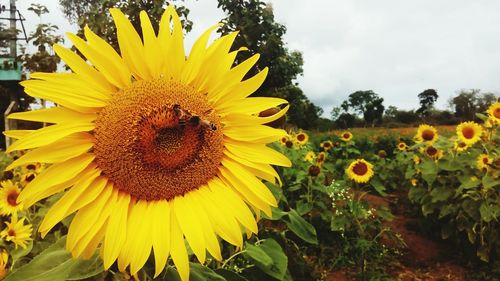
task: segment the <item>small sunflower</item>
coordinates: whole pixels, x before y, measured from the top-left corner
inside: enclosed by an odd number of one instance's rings
[[[0,253],[0,280],[3,280],[7,274],[8,270],[7,266],[8,262],[9,256],[6,250],[2,249]]]
[[[320,152],[316,157],[316,162],[318,165],[322,165],[325,162],[326,158],[326,153],[324,152]]]
[[[470,121],[466,121],[468,122],[463,122],[458,125],[456,129],[456,132],[460,141],[463,142],[469,146],[471,146],[475,143],[480,140],[483,131],[482,127],[478,124],[474,122]]]
[[[484,170],[484,169],[488,170],[490,165],[494,162],[493,161],[487,154],[481,154],[477,157],[476,164],[477,168],[480,170]]]
[[[436,141],[438,137],[437,129],[434,127],[426,124],[422,124],[417,128],[417,133],[414,138],[416,143],[421,143],[423,142],[428,143],[432,143]]]
[[[286,146],[287,142],[288,140],[289,142],[289,138],[288,136],[284,136],[280,138],[280,144],[284,146]]]
[[[321,171],[321,168],[317,165],[313,165],[309,167],[308,172],[310,176],[315,177],[319,175]]]
[[[411,182],[411,185],[415,187],[415,185],[416,187],[418,182],[417,179],[413,178],[412,178],[410,182]]]
[[[326,141],[325,141],[321,143],[320,142],[320,147],[325,151],[326,151],[330,150],[333,146],[333,142],[329,140],[328,140]]]
[[[380,150],[377,152],[377,156],[381,158],[386,158],[387,156],[387,152],[384,150]]]
[[[312,163],[316,156],[316,155],[313,151],[309,151],[309,153],[308,151],[304,157],[304,160]]]
[[[406,151],[408,147],[406,143],[404,142],[399,142],[397,146],[398,150],[402,151]]]
[[[421,163],[421,158],[419,156],[415,155],[413,157],[413,161],[415,165],[417,165]]]
[[[13,242],[17,250],[18,245],[25,249],[28,242],[32,240],[31,236],[33,229],[31,224],[24,224],[25,218],[21,218],[21,220],[17,220],[17,215],[13,215],[11,222],[6,222],[7,227],[1,232],[0,231],[0,236],[4,239],[9,242]]]
[[[492,124],[500,124],[500,102],[496,102],[489,106],[489,107],[487,111],[489,117],[488,120],[490,120]]]
[[[297,133],[294,138],[295,143],[299,144],[300,145],[304,145],[308,143],[309,137],[306,133],[301,131],[302,132]]]
[[[350,164],[346,170],[348,177],[358,183],[364,183],[368,182],[373,175],[374,175],[373,166],[372,164],[363,159],[357,159]]]
[[[442,158],[444,154],[445,153],[441,150],[431,145],[429,145],[427,146],[422,148],[421,151],[421,152],[425,154],[429,157],[433,159],[438,160]]]
[[[10,215],[19,211],[22,210],[22,204],[18,203],[17,199],[21,191],[17,185],[10,180],[1,182],[0,195],[0,212],[5,215]]]
[[[454,149],[458,152],[463,152],[467,150],[470,146],[465,143],[466,142],[460,141],[455,141],[454,145]]]
[[[280,118],[287,112],[288,105],[272,116],[258,117],[263,110],[288,104],[282,98],[248,97],[262,85],[268,72],[267,67],[249,78],[247,74],[259,59],[258,53],[234,66],[235,56],[246,49],[231,50],[237,31],[209,43],[211,35],[221,24],[216,24],[203,33],[186,55],[181,21],[173,6],[169,5],[161,18],[159,28],[154,28],[146,12],[139,13],[141,31],[137,32],[132,24],[119,9],[110,9],[116,28],[120,52],[116,51],[88,28],[84,29],[85,40],[73,34],[67,34],[74,46],[85,58],[67,48],[56,44],[53,49],[71,69],[73,73],[33,73],[30,80],[22,82],[26,93],[34,97],[52,100],[59,107],[12,114],[8,118],[45,122],[54,124],[24,135],[8,148],[9,152],[35,148],[12,163],[9,169],[35,162],[51,164],[24,188],[18,198],[26,208],[42,199],[59,192],[64,194],[47,213],[39,228],[43,237],[61,220],[75,213],[68,230],[66,248],[76,257],[90,258],[99,245],[105,270],[116,262],[120,272],[128,269],[133,276],[142,268],[153,251],[156,277],[162,272],[170,255],[183,281],[189,280],[189,258],[185,240],[200,263],[205,263],[207,252],[216,260],[222,260],[219,237],[240,248],[243,244],[242,232],[257,233],[256,217],[262,212],[271,216],[271,207],[277,205],[275,197],[262,180],[279,183],[279,176],[271,165],[290,166],[290,160],[266,145],[286,135],[285,131],[264,125]],[[9,135],[22,133],[10,131]]]
[[[341,140],[345,141],[346,142],[350,141],[351,140],[353,136],[351,132],[347,131],[343,131],[345,132],[342,132],[340,136]]]

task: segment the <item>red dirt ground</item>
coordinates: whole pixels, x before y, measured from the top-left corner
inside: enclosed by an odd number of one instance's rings
[[[403,209],[405,204],[398,204],[392,211],[395,216],[393,220],[387,223],[395,233],[399,233],[406,245],[403,251],[403,255],[397,264],[390,271],[391,275],[398,280],[405,281],[444,281],[448,280],[459,281],[466,281],[466,272],[464,268],[454,263],[451,256],[446,254],[446,250],[441,245],[419,233],[411,229],[411,224],[414,223],[415,219],[407,217]],[[382,205],[388,207],[391,201],[401,201],[406,199],[406,194],[394,194],[386,198],[370,195],[364,197],[372,206],[376,208]],[[327,281],[347,281],[352,280],[345,271],[330,272],[327,277]],[[388,246],[394,246],[388,240],[387,242]]]

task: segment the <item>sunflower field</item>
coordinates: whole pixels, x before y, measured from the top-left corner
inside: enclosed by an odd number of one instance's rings
[[[21,83],[29,97],[53,101],[53,107],[9,114],[8,119],[45,124],[41,128],[8,130],[3,133],[13,141],[1,155],[0,162],[3,171],[0,192],[0,280],[163,280],[167,281],[338,280],[500,280],[500,133],[500,103],[496,102],[483,114],[477,114],[482,123],[467,121],[444,133],[432,125],[424,124],[401,133],[376,128],[362,136],[353,130],[316,133],[286,126],[284,120],[291,105],[282,98],[251,96],[264,82],[270,70],[266,67],[255,73],[250,71],[259,59],[259,53],[240,61],[236,56],[247,49],[230,50],[238,32],[229,33],[210,43],[209,38],[221,24],[214,25],[202,34],[186,55],[181,19],[173,5],[168,5],[156,27],[145,11],[139,13],[140,33],[126,15],[116,7],[110,9],[116,28],[119,52],[86,26],[82,37],[69,33],[74,50],[55,43],[53,49],[71,71],[53,73],[37,72]],[[429,255],[433,244],[446,258]]]

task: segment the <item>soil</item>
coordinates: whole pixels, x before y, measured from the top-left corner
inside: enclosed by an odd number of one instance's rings
[[[465,268],[455,263],[449,250],[444,245],[433,240],[418,231],[416,218],[412,218],[404,208],[409,205],[406,193],[394,193],[384,198],[373,195],[367,195],[363,198],[368,201],[370,205],[376,208],[383,206],[390,208],[395,217],[392,221],[387,222],[394,232],[400,234],[402,239],[406,245],[402,250],[403,254],[396,264],[389,267],[389,272],[396,280],[407,281],[443,281],[447,280],[460,281],[465,281],[467,276]],[[329,273],[326,280],[329,281],[336,281],[353,280],[345,270]],[[386,238],[383,242],[389,247],[395,247],[394,243]]]

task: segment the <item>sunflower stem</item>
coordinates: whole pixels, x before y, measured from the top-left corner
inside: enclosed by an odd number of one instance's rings
[[[246,250],[241,250],[243,251],[240,251],[234,254],[227,259],[226,260],[222,265],[222,268],[225,268],[228,262],[236,257],[241,254],[246,252]]]

